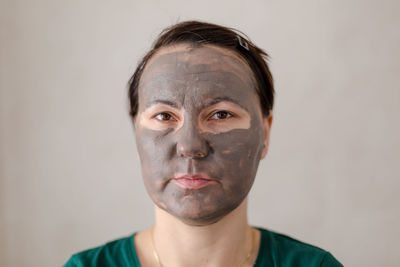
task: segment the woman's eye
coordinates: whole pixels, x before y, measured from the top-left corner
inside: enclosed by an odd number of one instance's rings
[[[171,121],[175,120],[172,115],[171,115],[168,113],[160,113],[156,115],[155,118],[160,121]]]
[[[232,113],[231,113],[227,111],[217,111],[219,112],[215,112],[210,118],[210,119],[215,120],[227,119],[233,116]]]

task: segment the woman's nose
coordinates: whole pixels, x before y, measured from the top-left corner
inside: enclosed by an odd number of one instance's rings
[[[209,152],[209,146],[208,142],[204,138],[195,125],[191,125],[190,123],[185,123],[179,131],[177,138],[177,145],[176,147],[177,151],[177,155],[180,157],[193,158],[203,158],[207,156]]]

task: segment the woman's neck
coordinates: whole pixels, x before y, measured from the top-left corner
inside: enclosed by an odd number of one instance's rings
[[[217,222],[206,226],[192,226],[186,224],[164,211],[156,207],[155,214],[155,225],[152,231],[152,245],[163,267],[173,266],[175,267],[184,266],[236,266],[243,261],[252,249],[255,250],[254,230],[248,225],[247,218],[247,197],[240,206]],[[254,260],[254,255],[247,261]],[[241,266],[246,266],[246,263]]]

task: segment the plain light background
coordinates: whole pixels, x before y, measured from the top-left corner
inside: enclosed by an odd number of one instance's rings
[[[400,103],[399,75],[400,71],[400,5],[398,1],[357,1],[353,0],[253,1],[105,1],[1,0],[0,154],[0,266],[14,267],[27,266],[61,266],[73,253],[151,226],[153,218],[153,206],[142,184],[133,131],[128,113],[126,84],[140,59],[163,28],[179,21],[195,18],[240,29],[271,55],[270,64],[276,83],[276,106],[269,153],[260,166],[255,184],[250,195],[249,217],[251,224],[284,233],[328,250],[347,266],[400,266],[400,173],[399,169],[400,133],[399,119]]]

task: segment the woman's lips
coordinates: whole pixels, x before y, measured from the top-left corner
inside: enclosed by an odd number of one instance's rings
[[[171,180],[179,186],[186,189],[198,189],[206,186],[215,182],[214,180],[207,178],[201,175],[184,175],[177,177]]]

